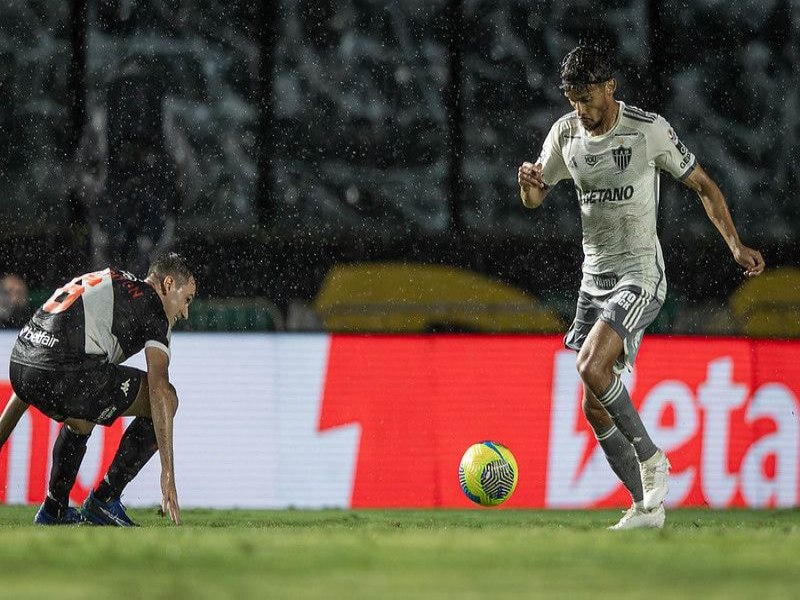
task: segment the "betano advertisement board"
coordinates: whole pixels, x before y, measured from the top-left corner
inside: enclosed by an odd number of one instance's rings
[[[469,444],[486,439],[498,440],[513,450],[519,465],[519,485],[506,508],[627,507],[630,498],[612,473],[580,410],[581,389],[573,352],[564,349],[559,336],[442,335],[400,336],[297,334],[177,334],[173,336],[171,376],[181,399],[175,427],[176,478],[183,507],[472,507],[460,490],[457,473],[460,457]],[[647,336],[633,372],[623,378],[655,442],[667,451],[673,466],[669,506],[754,507],[797,506],[800,500],[800,441],[800,342]],[[40,503],[44,497],[51,450],[59,425],[29,409],[0,455],[0,503]],[[102,476],[115,451],[125,424],[95,428],[71,499],[79,503]],[[122,498],[130,506],[156,505],[160,500],[158,458],[152,459]],[[1,332],[0,337],[0,406],[10,394],[7,366],[14,332]],[[143,356],[136,356],[129,364],[143,367]]]

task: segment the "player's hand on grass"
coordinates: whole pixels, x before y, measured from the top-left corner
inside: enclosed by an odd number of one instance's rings
[[[177,491],[174,482],[174,478],[166,473],[162,472],[161,478],[162,498],[161,510],[163,515],[168,515],[175,525],[180,525],[180,509],[177,496]]]
[[[518,171],[518,182],[523,191],[528,191],[531,186],[543,189],[547,187],[546,184],[542,178],[542,165],[528,162],[523,162]]]
[[[760,252],[743,245],[741,245],[734,249],[733,256],[737,263],[746,269],[744,273],[747,277],[753,277],[763,273],[765,266],[765,262]]]

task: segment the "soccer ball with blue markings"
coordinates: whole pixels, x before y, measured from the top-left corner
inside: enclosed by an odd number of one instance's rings
[[[491,441],[484,441],[470,446],[462,457],[459,468],[459,479],[461,487],[466,496],[474,502],[483,506],[495,506],[501,504],[509,498],[517,485],[518,477],[518,469],[516,460],[510,450],[501,444]]]

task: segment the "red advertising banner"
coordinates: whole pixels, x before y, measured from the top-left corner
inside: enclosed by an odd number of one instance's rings
[[[624,506],[631,500],[613,475],[580,409],[582,387],[575,369],[575,354],[564,349],[556,336],[455,336],[406,337],[336,336],[332,337],[320,419],[321,430],[354,422],[361,423],[362,433],[351,503],[355,507],[386,507],[471,506],[460,490],[455,474],[461,454],[472,443],[488,438],[509,446],[518,460],[520,478],[516,492],[505,507],[551,507]],[[800,343],[790,342],[650,336],[643,345],[633,373],[622,377],[655,442],[667,452],[673,464],[669,504],[690,506],[789,506],[798,504],[798,482],[800,369],[797,365]]]
[[[477,440],[492,439],[512,445],[522,476],[509,506],[542,506],[545,501],[546,459],[548,452],[550,397],[553,376],[552,357],[561,346],[559,337],[466,336],[370,337],[352,336],[332,336],[320,420],[321,429],[359,422],[362,432],[352,496],[352,507],[384,506],[391,507],[470,506],[458,484],[457,469],[464,450]]]
[[[472,444],[487,439],[501,442],[515,454],[519,469],[519,484],[505,508],[625,507],[631,500],[614,475],[581,412],[582,385],[575,367],[575,353],[564,349],[560,336],[458,335],[397,336],[347,335],[175,335],[171,376],[182,400],[175,427],[176,463],[184,507],[473,507],[460,488],[457,469],[463,452]],[[668,506],[800,506],[800,342],[716,338],[646,336],[633,371],[622,378],[652,438],[667,452],[672,464]],[[40,503],[45,495],[51,450],[59,426],[35,410],[29,410],[0,454],[0,503]],[[71,498],[77,504],[100,479],[116,451],[124,426],[119,420],[111,428],[97,427]],[[151,505],[160,501],[158,461],[152,461],[126,491],[128,505]],[[0,372],[0,410],[4,407],[11,392],[6,372]],[[15,338],[9,332],[0,345],[10,350]],[[211,434],[215,452],[206,452]]]

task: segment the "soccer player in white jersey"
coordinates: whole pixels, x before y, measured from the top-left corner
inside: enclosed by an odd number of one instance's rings
[[[577,367],[584,386],[583,410],[612,468],[631,494],[634,504],[611,530],[663,526],[670,464],[664,452],[653,444],[618,375],[633,365],[645,328],[655,319],[666,295],[663,257],[656,231],[660,172],[665,170],[699,195],[706,213],[749,278],[760,274],[765,267],[761,253],[741,243],[722,192],[662,116],[629,106],[613,97],[617,86],[610,57],[600,48],[582,44],[568,53],[560,65],[561,87],[574,110],[553,124],[536,163],[524,162],[517,171],[521,200],[527,208],[538,208],[556,182],[572,178],[576,189],[582,220],[584,263],[575,319],[565,337],[565,345],[577,351]]]

